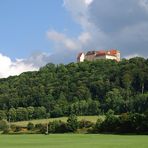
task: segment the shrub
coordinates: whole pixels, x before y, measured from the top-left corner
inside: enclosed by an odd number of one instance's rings
[[[101,126],[103,122],[103,119],[99,117],[95,125],[93,131],[94,129],[95,134],[97,131],[97,133],[101,131]]]
[[[67,124],[66,123],[59,120],[59,121],[56,120],[52,122],[49,122],[49,133],[63,133],[68,132]]]
[[[30,122],[29,122],[27,126],[28,131],[29,130],[33,130],[34,128],[34,124]]]
[[[75,115],[70,115],[67,120],[67,125],[69,133],[70,132],[75,132],[77,130],[78,126],[77,116]]]
[[[110,132],[113,133],[111,132],[116,133],[119,129],[119,124],[120,122],[119,117],[117,117],[113,115],[107,115],[105,120],[104,120],[100,126],[101,131],[106,132]]]
[[[16,126],[15,131],[16,132],[17,132],[21,131],[21,127],[20,126]]]
[[[88,121],[84,119],[80,121],[79,122],[79,128],[89,128],[93,126],[95,124],[90,121]]]
[[[42,124],[40,123],[35,125],[35,129],[40,133],[45,134],[47,131],[47,124]]]
[[[8,126],[7,121],[3,120],[0,120],[0,131],[3,131],[8,129]]]

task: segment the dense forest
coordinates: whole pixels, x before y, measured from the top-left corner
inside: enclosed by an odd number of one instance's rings
[[[113,110],[115,114],[128,113],[126,112],[135,113],[145,113],[148,109],[148,60],[140,57],[136,57],[128,60],[124,59],[120,62],[118,62],[111,60],[100,60],[91,62],[87,61],[80,63],[72,63],[65,65],[61,64],[57,65],[50,63],[43,67],[38,71],[22,73],[21,75],[17,76],[10,77],[6,79],[0,79],[0,119],[10,119],[11,121],[15,121],[35,119],[41,118],[54,117],[67,116],[71,114],[80,115],[97,115],[106,113],[109,110]]]

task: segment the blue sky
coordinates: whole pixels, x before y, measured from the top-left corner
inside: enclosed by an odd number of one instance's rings
[[[123,58],[130,58],[136,56],[142,56],[148,58],[148,0],[75,0],[0,0],[0,78],[7,77],[11,75],[17,75],[23,72],[36,70],[50,62],[55,63],[66,63],[75,62],[77,54],[82,51],[105,49],[110,49],[114,48],[120,50]]]
[[[0,0],[0,52],[12,58],[12,59],[19,58],[25,58],[31,54],[38,51],[43,52],[43,51],[48,52],[49,52],[55,49],[52,48],[52,42],[50,42],[47,38],[46,33],[49,28],[51,29],[53,28],[59,31],[60,31],[64,32],[67,28],[68,29],[67,33],[75,35],[78,31],[79,33],[79,29],[78,27],[70,17],[69,13],[66,10],[63,5],[63,1],[61,0]]]

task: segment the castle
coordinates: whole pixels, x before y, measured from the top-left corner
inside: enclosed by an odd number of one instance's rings
[[[119,62],[120,60],[120,51],[119,51],[115,49],[110,49],[112,50],[105,50],[93,51],[89,51],[86,53],[83,52],[78,54],[77,58],[77,62],[83,62],[84,60],[91,61],[97,60],[100,59],[109,59],[114,60]]]

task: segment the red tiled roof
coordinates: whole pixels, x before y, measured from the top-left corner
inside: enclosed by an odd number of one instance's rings
[[[110,49],[112,50],[104,51],[106,50],[97,51],[96,54],[97,52],[96,56],[101,56],[108,55],[115,56],[116,55],[118,51],[114,49]]]

